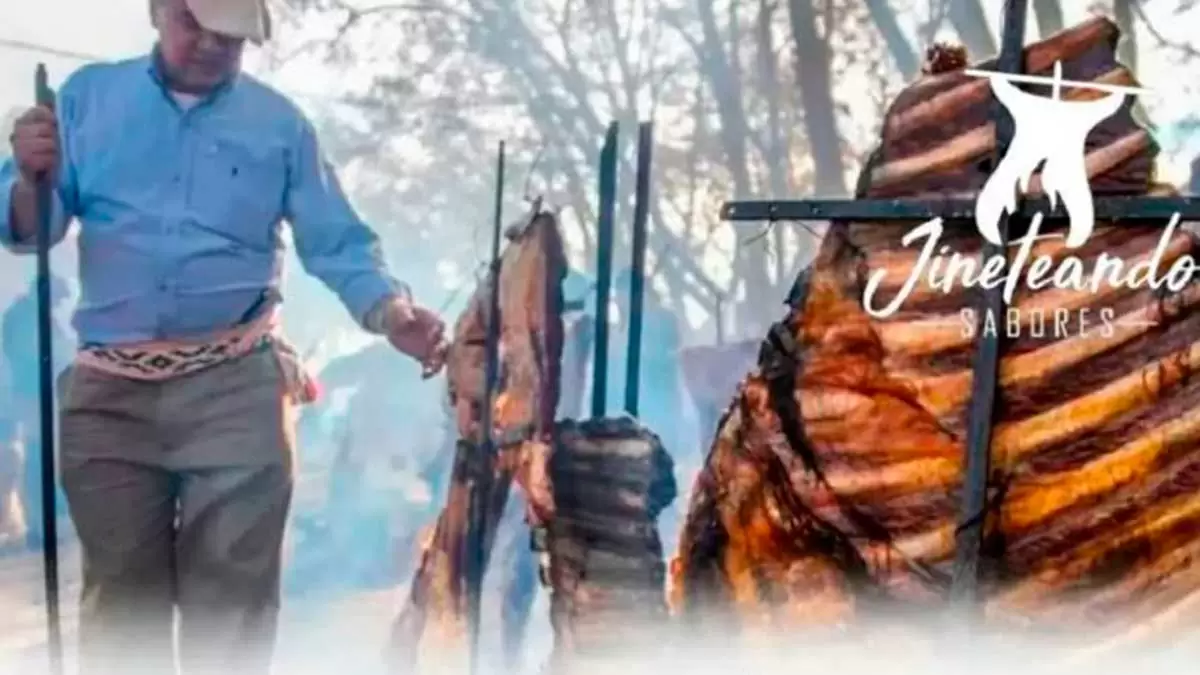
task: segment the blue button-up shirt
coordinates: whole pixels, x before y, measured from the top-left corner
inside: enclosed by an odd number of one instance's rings
[[[79,221],[80,300],[73,322],[81,343],[107,345],[202,336],[246,321],[278,299],[284,253],[280,224],[288,221],[303,268],[332,289],[362,326],[374,305],[401,287],[385,270],[377,237],[356,215],[318,145],[313,127],[293,102],[244,73],[192,106],[181,108],[164,87],[155,55],[138,59],[85,66],[70,76],[58,92],[57,107],[63,157],[52,205],[52,243],[60,242],[73,218]],[[10,219],[10,201],[18,170],[11,159],[0,166],[0,245],[21,254],[33,251],[30,242],[15,241]]]

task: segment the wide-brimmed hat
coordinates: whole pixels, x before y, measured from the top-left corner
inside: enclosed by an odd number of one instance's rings
[[[201,26],[209,31],[247,40],[260,45],[270,38],[271,28],[270,16],[264,0],[185,0],[189,10]]]

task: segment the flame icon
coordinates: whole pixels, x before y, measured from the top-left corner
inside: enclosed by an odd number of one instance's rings
[[[990,242],[1000,246],[999,222],[1004,215],[1014,213],[1017,207],[1017,190],[1026,194],[1033,175],[1041,167],[1042,185],[1053,209],[1061,201],[1069,217],[1067,247],[1076,249],[1087,241],[1094,227],[1094,206],[1085,163],[1087,135],[1101,122],[1119,110],[1127,95],[1149,93],[1139,88],[1062,80],[1062,62],[1056,62],[1053,78],[973,70],[966,70],[967,74],[987,78],[996,97],[1012,115],[1015,125],[1014,138],[1007,152],[985,184],[976,202],[975,217],[978,230]],[[1105,91],[1110,95],[1091,101],[1074,101],[1061,98],[1062,86]],[[1013,82],[1048,84],[1053,88],[1052,97],[1031,94],[1016,87]]]

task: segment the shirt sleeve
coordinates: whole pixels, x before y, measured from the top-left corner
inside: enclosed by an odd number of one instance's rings
[[[56,188],[51,192],[50,227],[50,245],[54,246],[64,239],[70,219],[77,214],[78,201],[76,187],[77,183],[70,140],[75,116],[72,81],[68,80],[62,89],[56,102],[56,110],[58,121],[61,158]],[[35,241],[31,238],[26,240],[17,239],[11,219],[13,191],[19,179],[19,171],[14,158],[9,156],[0,165],[0,246],[16,254],[29,254],[36,251]]]
[[[361,327],[378,333],[378,322],[369,320],[373,311],[384,299],[402,291],[403,285],[391,276],[384,260],[378,236],[358,216],[346,197],[331,165],[321,151],[312,124],[301,118],[301,129],[291,153],[285,215],[292,228],[298,255],[305,270],[316,277],[335,293]]]

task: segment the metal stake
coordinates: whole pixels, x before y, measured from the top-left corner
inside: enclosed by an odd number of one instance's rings
[[[979,592],[979,568],[986,529],[991,445],[995,404],[998,392],[998,365],[1003,346],[1000,334],[984,330],[989,314],[994,321],[1000,321],[1005,311],[1003,288],[984,289],[977,327],[978,342],[973,373],[973,391],[968,414],[966,455],[964,463],[963,486],[958,527],[956,533],[956,549],[950,593],[952,599],[968,610],[974,610]],[[1017,74],[1023,72],[1024,37],[1027,21],[1028,0],[1005,0],[1001,48],[997,63],[998,71]],[[1013,119],[998,101],[993,100],[996,135],[995,162],[999,162],[1007,151],[1014,134]],[[984,262],[995,257],[1005,258],[1011,227],[1023,228],[1028,221],[1018,215],[1002,218],[999,224],[1001,244],[984,241],[981,253]]]
[[[608,128],[600,159],[597,259],[596,310],[593,368],[592,419],[599,419],[605,417],[606,409],[609,331],[609,303],[611,291],[612,272],[613,225],[616,184],[617,146],[619,127],[618,122],[612,122]]]
[[[36,244],[39,366],[42,531],[45,594],[47,605],[48,654],[51,674],[60,675],[63,671],[63,654],[60,613],[56,505],[56,484],[55,403],[53,357],[50,252],[52,195],[54,176],[41,174],[38,178],[36,194],[38,219]],[[55,96],[48,84],[48,76],[44,64],[38,64],[35,74],[35,98],[37,105],[53,109]]]
[[[645,270],[645,252],[647,244],[647,225],[653,133],[653,122],[643,122],[639,127],[635,201],[633,221],[628,338],[626,372],[625,411],[632,417],[638,416],[641,344],[643,325]]]
[[[500,303],[502,212],[505,165],[505,143],[501,140],[498,150],[491,260],[489,271],[489,300],[485,349],[485,380],[482,400],[479,461],[474,462],[468,489],[469,501],[466,549],[467,607],[468,633],[471,675],[481,672],[479,654],[482,587],[486,569],[488,529],[488,510],[491,502],[495,451],[492,429],[494,397],[499,373],[499,342],[501,330]]]

